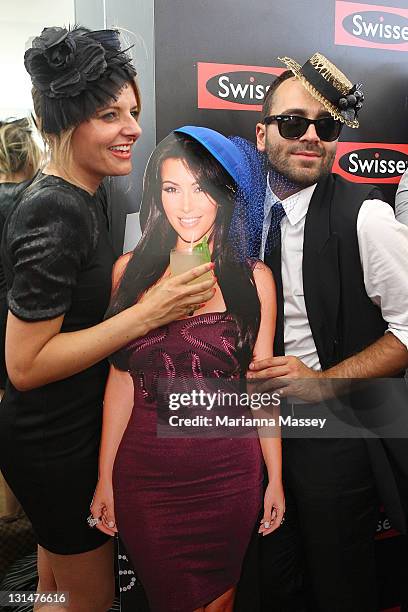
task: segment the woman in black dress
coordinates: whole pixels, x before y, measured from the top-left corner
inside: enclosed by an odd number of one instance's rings
[[[97,457],[100,435],[103,392],[107,371],[105,357],[131,340],[190,311],[213,296],[213,278],[190,286],[186,283],[212,268],[209,263],[179,277],[159,283],[146,293],[142,301],[109,320],[101,322],[109,301],[113,255],[109,240],[104,209],[96,192],[103,178],[108,175],[127,175],[131,169],[131,149],[141,132],[138,122],[140,103],[134,69],[128,56],[121,50],[117,31],[90,31],[78,26],[70,31],[60,28],[46,28],[25,54],[25,65],[32,78],[34,107],[40,129],[50,148],[50,160],[9,217],[5,225],[2,253],[8,288],[8,313],[6,355],[9,380],[0,410],[0,468],[31,521],[38,536],[39,591],[69,591],[69,610],[76,612],[104,612],[110,607],[113,595],[112,543],[106,535],[88,526],[87,519],[97,476]]]

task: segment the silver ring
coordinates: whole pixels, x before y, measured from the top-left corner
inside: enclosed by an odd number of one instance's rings
[[[268,521],[264,521],[264,526],[267,530],[270,526],[270,522]]]
[[[87,518],[87,521],[90,528],[92,528],[94,527],[100,522],[98,518],[95,518],[91,515],[90,514]]]

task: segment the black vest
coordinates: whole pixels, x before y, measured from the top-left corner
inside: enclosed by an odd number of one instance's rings
[[[307,315],[323,371],[359,352],[383,336],[387,327],[380,310],[366,294],[357,238],[357,217],[362,204],[366,199],[381,198],[381,193],[371,185],[349,183],[338,175],[332,174],[317,184],[308,209],[305,222],[302,269],[304,293]],[[388,439],[370,438],[366,442],[379,492],[393,525],[402,533],[408,532],[405,515],[408,502],[408,456],[406,439]],[[265,261],[273,271],[277,288],[278,309],[274,349],[274,355],[284,355],[283,334],[283,298],[279,246]],[[406,387],[400,378],[396,402],[404,409],[407,405]]]
[[[349,183],[338,175],[332,174],[318,183],[311,200],[306,217],[305,223],[303,253],[303,282],[306,311],[322,369],[326,369],[363,349],[382,336],[387,326],[378,307],[374,305],[366,294],[359,252],[357,236],[357,219],[360,208],[364,200],[382,196],[372,185]],[[266,263],[270,265],[274,273],[277,285],[278,301],[278,317],[274,351],[276,356],[283,354],[283,302],[280,267],[277,260],[266,258]]]

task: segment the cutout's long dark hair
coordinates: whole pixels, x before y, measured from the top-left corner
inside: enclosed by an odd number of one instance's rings
[[[217,202],[218,208],[213,231],[213,241],[214,245],[212,259],[215,264],[215,272],[226,306],[226,312],[234,317],[238,326],[238,335],[237,354],[242,372],[246,371],[250,362],[260,323],[260,303],[253,275],[253,262],[242,260],[228,240],[228,236],[237,186],[229,174],[217,160],[196,140],[184,134],[172,133],[161,142],[152,154],[146,169],[141,210],[141,222],[143,234],[130,259],[114,294],[106,316],[112,316],[137,302],[143,293],[161,278],[169,264],[169,252],[177,243],[177,234],[168,221],[162,205],[162,187],[161,170],[164,159],[174,158],[182,160],[201,188]]]

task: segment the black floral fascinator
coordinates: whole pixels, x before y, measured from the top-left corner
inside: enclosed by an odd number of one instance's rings
[[[40,36],[33,39],[31,48],[26,51],[24,58],[25,67],[31,77],[32,83],[40,98],[40,106],[38,110],[42,123],[42,129],[47,133],[58,134],[62,131],[92,117],[98,108],[104,107],[114,100],[125,82],[133,80],[136,74],[130,58],[120,45],[119,32],[115,30],[92,31],[80,26],[76,26],[71,29],[56,27],[48,27],[43,30]]]

